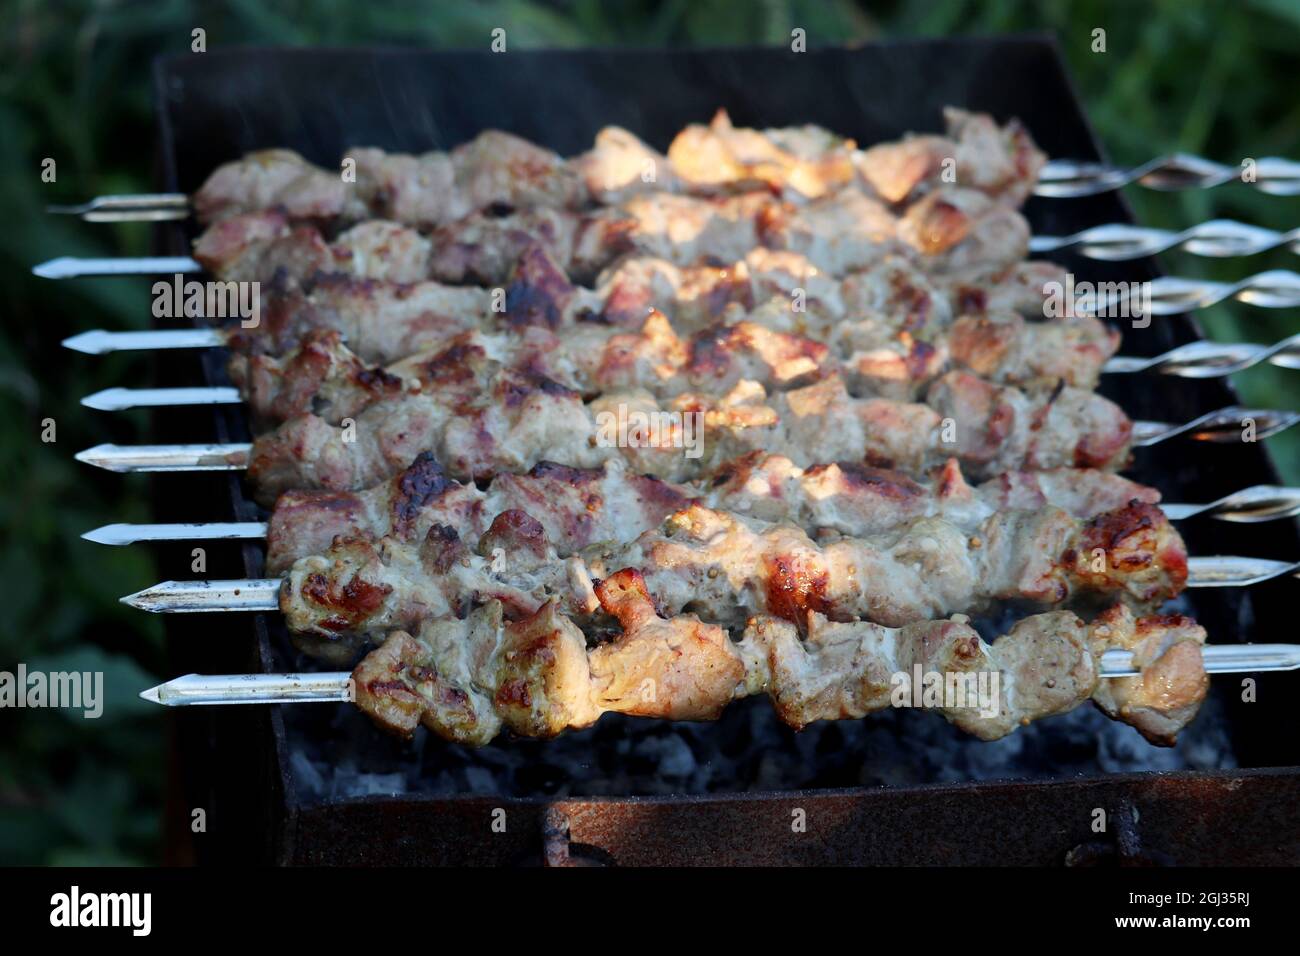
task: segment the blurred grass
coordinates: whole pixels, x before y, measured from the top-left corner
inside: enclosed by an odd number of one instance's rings
[[[104,670],[110,700],[98,723],[50,711],[0,711],[0,863],[118,863],[155,860],[159,852],[164,746],[163,721],[133,699],[163,668],[157,621],[122,609],[116,598],[159,577],[147,548],[107,549],[82,543],[80,532],[111,520],[143,520],[148,512],[144,481],[88,473],[71,459],[76,450],[104,440],[139,441],[142,418],[86,413],[77,399],[100,388],[143,380],[148,368],[141,357],[84,358],[61,351],[58,340],[85,328],[141,328],[149,323],[146,283],[98,279],[46,284],[29,276],[30,264],[57,255],[135,255],[146,250],[149,236],[142,225],[90,226],[44,216],[46,203],[149,189],[153,142],[147,66],[156,53],[187,50],[194,26],[206,29],[208,45],[398,43],[432,47],[481,46],[494,27],[505,26],[512,46],[786,44],[791,28],[803,27],[812,46],[894,35],[948,35],[1048,29],[1056,32],[1096,126],[1115,160],[1131,164],[1165,151],[1186,150],[1234,164],[1247,156],[1300,156],[1300,105],[1293,95],[1300,30],[1300,0],[1225,2],[930,2],[854,3],[849,0],[459,2],[148,2],[4,0],[0,5],[0,468],[0,525],[5,611],[0,628],[0,670],[25,660],[31,666]],[[1283,230],[1295,226],[1299,203],[1232,186],[1212,191],[1161,195],[1134,188],[1128,191],[1143,223],[1171,228],[1221,215]],[[1292,314],[1225,305],[1200,315],[1213,338],[1272,341],[1296,329]],[[1294,256],[1276,254],[1216,263],[1173,253],[1165,260],[1172,271],[1232,280],[1264,268],[1293,268]],[[1251,404],[1297,407],[1295,374],[1259,368],[1237,378],[1245,400]],[[1269,440],[1287,481],[1300,484],[1300,435]],[[56,183],[40,182],[40,161],[49,156],[59,163]],[[1107,53],[1091,53],[1092,30],[1107,30]],[[57,443],[39,440],[46,417],[57,422]]]

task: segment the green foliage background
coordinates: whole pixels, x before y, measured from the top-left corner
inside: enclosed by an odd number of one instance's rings
[[[143,225],[92,226],[45,216],[44,204],[149,188],[152,153],[148,63],[158,52],[186,50],[193,27],[206,28],[209,47],[238,44],[349,44],[373,42],[438,47],[480,46],[501,25],[514,46],[786,44],[792,27],[804,27],[812,44],[849,42],[894,35],[940,35],[1049,30],[1056,33],[1097,127],[1115,160],[1140,163],[1158,152],[1184,150],[1231,162],[1269,155],[1300,157],[1300,98],[1295,97],[1300,31],[1300,0],[1010,2],[955,0],[869,4],[840,0],[720,0],[357,2],[6,0],[0,4],[0,529],[0,670],[24,661],[36,668],[105,670],[109,694],[105,717],[91,722],[56,711],[0,711],[0,863],[131,863],[158,860],[165,743],[162,718],[133,696],[162,672],[159,630],[148,617],[122,608],[115,599],[157,578],[147,548],[107,549],[80,542],[79,533],[109,520],[143,520],[148,512],[143,481],[89,476],[71,457],[76,450],[104,440],[138,441],[143,419],[87,412],[77,400],[100,388],[143,381],[148,371],[140,357],[80,358],[59,350],[59,339],[86,328],[139,328],[148,324],[147,284],[137,280],[85,280],[49,284],[30,277],[31,264],[58,255],[136,255],[147,251],[148,233]],[[1145,224],[1172,228],[1221,215],[1283,230],[1296,226],[1300,199],[1272,199],[1242,186],[1162,195],[1132,188],[1129,194]],[[1272,341],[1296,330],[1293,314],[1231,306],[1202,314],[1209,333],[1219,340]],[[1167,261],[1181,273],[1233,279],[1263,268],[1294,268],[1295,257],[1282,253],[1219,263],[1173,254]],[[1237,378],[1246,402],[1296,408],[1297,374],[1259,368]],[[1292,434],[1269,441],[1289,482],[1300,480],[1300,446]],[[57,159],[57,182],[39,181],[44,157]],[[1106,29],[1107,53],[1091,52],[1092,30]],[[55,419],[57,442],[41,442],[42,421]]]

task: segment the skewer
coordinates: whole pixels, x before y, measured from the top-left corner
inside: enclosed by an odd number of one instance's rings
[[[76,216],[87,222],[161,221],[178,220],[188,218],[191,212],[188,196],[177,193],[160,193],[156,194],[135,194],[102,195],[80,205],[47,205],[47,213]]]
[[[1198,379],[1221,377],[1267,362],[1283,368],[1300,369],[1300,333],[1269,346],[1246,343],[1226,343],[1195,342],[1152,357],[1114,357],[1102,368],[1105,374],[1129,374],[1150,371],[1159,374]],[[117,411],[143,407],[237,404],[244,400],[236,388],[222,386],[181,388],[135,389],[117,387],[100,391],[81,399],[81,405],[101,410]]]
[[[1265,308],[1288,308],[1300,306],[1300,274],[1285,270],[1269,270],[1232,283],[1167,276],[1158,277],[1149,282],[1151,315],[1172,315],[1211,306],[1230,298],[1248,304]],[[191,259],[173,258],[80,259],[75,257],[61,257],[33,267],[33,273],[40,277],[56,279],[92,275],[148,275],[202,271],[198,263]],[[1140,283],[1133,283],[1128,291],[1108,296],[1103,304],[1107,311],[1129,304],[1143,293]]]
[[[191,257],[146,257],[88,258],[65,256],[49,260],[32,267],[33,274],[41,278],[61,279],[85,276],[138,275],[158,275],[201,272],[203,267]]]
[[[167,349],[221,347],[226,344],[226,333],[220,328],[176,329],[119,332],[103,330],[87,331],[63,340],[64,347],[86,354],[104,354],[119,351],[139,351]]]
[[[1238,523],[1259,523],[1293,517],[1300,514],[1300,487],[1288,487],[1260,485],[1253,486],[1204,504],[1161,503],[1159,507],[1170,520],[1179,521],[1201,516]],[[265,539],[268,529],[267,522],[210,522],[206,523],[141,524],[117,523],[102,526],[82,534],[82,539],[105,545],[122,546],[148,541],[197,540],[238,540]]]
[[[1052,160],[1040,171],[1034,195],[1057,198],[1089,196],[1114,190],[1135,182],[1148,188],[1166,191],[1213,187],[1234,181],[1244,182],[1242,165],[1229,166],[1188,154],[1175,154],[1157,158],[1139,166],[1127,168],[1090,161]],[[1253,181],[1247,183],[1268,194],[1288,196],[1300,194],[1300,163],[1278,157],[1265,157],[1255,163]]]
[[[1189,154],[1173,154],[1132,168],[1123,168],[1098,162],[1061,159],[1048,162],[1040,172],[1032,194],[1042,197],[1061,198],[1087,196],[1114,190],[1133,182],[1149,188],[1168,191],[1195,188],[1210,188],[1234,181],[1242,181],[1243,167],[1220,164]],[[83,204],[48,206],[47,211],[54,214],[74,215],[88,222],[159,221],[186,219],[192,212],[188,195],[175,193],[158,194],[117,194],[101,195]],[[1276,157],[1259,159],[1255,166],[1253,185],[1264,192],[1276,195],[1300,195],[1300,163]]]
[[[355,697],[350,671],[314,673],[208,675],[190,674],[165,682],[140,693],[141,698],[165,706],[188,706],[192,705],[351,702]],[[1205,671],[1211,674],[1288,671],[1300,669],[1300,645],[1286,644],[1206,645],[1200,650]],[[1132,666],[1132,652],[1120,649],[1109,649],[1100,656],[1100,675],[1107,678],[1135,676],[1141,673]]]
[[[1148,371],[1188,378],[1213,378],[1236,373],[1264,362],[1284,368],[1300,369],[1300,332],[1269,346],[1246,343],[1218,343],[1203,341],[1190,343],[1150,358],[1114,357],[1103,366],[1103,372],[1110,374],[1136,373]]]
[[[1300,227],[1284,233],[1229,220],[1212,220],[1178,232],[1123,224],[1110,224],[1094,227],[1066,236],[1034,236],[1029,240],[1030,253],[1046,253],[1073,246],[1076,253],[1094,259],[1114,261],[1140,258],[1161,253],[1176,247],[1197,256],[1220,258],[1249,256],[1283,246],[1300,255]]]
[[[116,472],[145,472],[239,470],[247,468],[251,443],[227,443],[223,444],[184,444],[123,446],[104,444],[79,452],[75,457],[80,461]]]
[[[141,698],[165,706],[310,702],[349,702],[353,700],[351,676],[347,671],[299,674],[254,674],[211,676],[192,674],[183,676],[156,686],[140,693]]]
[[[281,578],[258,579],[165,581],[121,598],[122,603],[152,613],[263,612],[279,610]],[[1207,556],[1188,558],[1187,588],[1224,587],[1247,587],[1279,577],[1300,572],[1300,563],[1239,556]]]
[[[1103,372],[1109,374],[1123,374],[1154,370],[1161,373],[1191,378],[1205,378],[1231,374],[1264,362],[1286,368],[1300,368],[1300,333],[1270,346],[1248,343],[1194,342],[1153,357],[1114,357],[1105,364]],[[85,354],[105,354],[118,351],[141,351],[159,349],[222,347],[226,344],[226,335],[220,328],[202,329],[174,329],[128,332],[92,330],[65,339],[62,344],[66,347]],[[223,403],[214,399],[197,404]]]
[[[82,539],[101,544],[119,546],[145,541],[198,540],[232,540],[265,539],[268,527],[266,522],[211,522],[203,523],[141,524],[119,523],[109,524],[82,534]],[[1300,495],[1296,501],[1297,513],[1300,513]]]
[[[121,473],[172,471],[242,470],[248,467],[252,443],[143,445],[120,445],[104,443],[77,453],[76,459],[90,465]],[[1175,424],[1147,421],[1133,421],[1133,446],[1148,447],[1179,435],[1196,439],[1222,442],[1239,441],[1243,420],[1250,419],[1255,422],[1255,438],[1262,439],[1283,431],[1300,421],[1300,412],[1243,408],[1234,406],[1205,414],[1187,423]]]
[[[142,407],[160,407],[225,404],[236,404],[242,401],[239,391],[232,387],[207,387],[155,388],[134,389],[118,387],[106,389],[83,398],[80,403],[86,407],[107,411],[118,411]]]
[[[1242,422],[1248,419],[1255,421],[1255,437],[1260,440],[1285,430],[1300,421],[1300,412],[1263,409],[1250,409],[1232,406],[1205,414],[1185,423],[1175,425],[1144,421],[1133,421],[1132,443],[1134,447],[1149,447],[1184,433],[1192,439],[1222,442],[1240,441]]]

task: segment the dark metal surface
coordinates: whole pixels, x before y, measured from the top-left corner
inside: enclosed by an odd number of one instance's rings
[[[1073,848],[1140,838],[1145,859],[1130,851],[1128,863],[1147,863],[1170,857],[1183,865],[1287,865],[1300,860],[1300,839],[1295,820],[1300,781],[1290,770],[1261,770],[1187,775],[1133,775],[1044,783],[1002,783],[896,790],[851,790],[668,799],[565,800],[546,803],[460,798],[436,802],[380,798],[300,809],[288,859],[304,864],[523,865],[535,864],[547,816],[558,811],[568,820],[570,841],[600,848],[601,865],[1012,865],[1063,866]],[[1113,856],[1094,852],[1093,865],[1117,865],[1124,859],[1122,847]],[[1108,815],[1104,834],[1093,830],[1099,809]],[[1123,820],[1125,810],[1138,812],[1136,825]]]
[[[620,865],[673,862],[1009,863],[1062,864],[1069,849],[1099,842],[1089,825],[1096,807],[1113,812],[1126,802],[1139,811],[1142,846],[1185,863],[1297,862],[1297,751],[1285,695],[1297,689],[1294,675],[1259,677],[1258,703],[1241,704],[1231,677],[1217,682],[1239,766],[1281,770],[1108,776],[1098,770],[1082,779],[720,796],[553,800],[422,796],[304,800],[293,758],[302,741],[278,709],[207,708],[182,716],[193,806],[217,805],[200,859],[250,857],[295,863],[524,863],[543,859],[543,815],[549,805],[563,812],[573,841],[602,848]],[[489,127],[508,129],[568,154],[584,150],[602,124],[621,124],[663,149],[677,130],[725,106],[739,125],[818,123],[868,144],[913,130],[937,130],[945,103],[1021,119],[1051,157],[1102,158],[1051,40],[1032,37],[899,43],[796,54],[781,50],[529,53],[283,50],[219,51],[165,58],[155,63],[164,189],[192,191],[215,165],[256,147],[289,146],[328,166],[353,144],[413,151],[450,147]],[[1176,442],[1138,453],[1132,475],[1179,501],[1209,500],[1249,484],[1278,482],[1262,447]],[[275,666],[284,659],[282,627],[274,620],[202,615],[169,623],[178,672]],[[1214,641],[1291,640],[1292,582],[1279,581],[1245,592],[1200,592],[1193,607]],[[1235,401],[1225,383],[1124,377],[1108,380],[1104,390],[1136,418],[1182,420]],[[178,520],[252,519],[257,513],[236,479],[184,476],[159,485],[159,518]],[[1300,555],[1295,524],[1242,527],[1204,520],[1183,528],[1192,553],[1239,553],[1284,558]],[[1132,217],[1119,195],[1076,200],[1033,200],[1026,211],[1037,233],[1059,234]],[[247,432],[239,410],[219,409],[211,419],[194,412],[161,417],[159,440],[241,440]],[[1154,354],[1200,336],[1194,322],[1179,316],[1125,332],[1125,354]],[[1153,260],[1109,264],[1058,256],[1084,280],[1144,279],[1158,274]],[[251,544],[224,552],[211,547],[208,576],[261,576],[261,548]],[[166,371],[181,384],[223,381],[220,355],[204,356],[202,373],[169,356]],[[181,226],[166,233],[170,252],[185,248]],[[806,810],[807,832],[791,830],[791,813]],[[495,808],[505,809],[505,832],[490,826]],[[553,826],[547,847],[561,851]]]

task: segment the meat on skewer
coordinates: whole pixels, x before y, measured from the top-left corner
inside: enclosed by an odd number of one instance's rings
[[[334,407],[338,419],[357,412],[372,400],[444,381],[455,366],[446,357],[467,354],[447,341],[467,334],[504,365],[527,363],[536,371],[586,394],[612,387],[646,386],[657,394],[673,394],[705,380],[720,391],[743,377],[777,388],[817,372],[840,369],[854,393],[912,400],[947,366],[963,367],[993,381],[1033,388],[1060,383],[1091,389],[1118,345],[1119,335],[1089,315],[1028,322],[1012,311],[971,313],[958,318],[923,276],[902,260],[890,260],[829,289],[814,286],[811,304],[799,283],[820,277],[803,262],[753,254],[727,270],[703,269],[690,276],[660,260],[634,260],[613,271],[595,293],[571,285],[545,253],[535,246],[522,256],[495,312],[489,291],[425,283],[409,286],[341,279],[323,280],[311,292],[275,297],[257,329],[232,329],[230,373],[263,421],[281,420],[302,411]],[[986,284],[965,283],[960,294],[967,299],[1000,295],[997,285],[1006,283],[1012,304],[1021,298],[1017,278],[1005,274]],[[660,305],[669,311],[669,321],[649,319]],[[375,369],[366,362],[400,364],[402,368]],[[751,306],[763,294],[770,297],[757,309]],[[323,406],[315,401],[318,392],[328,393]],[[509,330],[520,339],[500,338]]]
[[[1065,610],[1027,617],[990,645],[963,619],[924,621],[892,629],[864,622],[837,623],[811,611],[803,625],[806,637],[789,621],[761,614],[750,620],[741,641],[690,614],[661,618],[638,573],[626,568],[595,588],[600,604],[621,625],[615,638],[589,649],[583,633],[552,599],[530,617],[508,623],[499,602],[490,602],[463,619],[426,620],[416,634],[397,631],[360,663],[353,675],[357,705],[381,727],[408,738],[420,724],[449,741],[482,747],[504,730],[526,737],[549,737],[594,723],[604,711],[675,720],[713,720],[734,699],[766,692],[783,721],[798,730],[817,720],[856,719],[895,704],[895,689],[917,672],[936,675],[949,688],[962,687],[969,696],[927,704],[955,725],[983,740],[997,739],[1034,720],[1068,711],[1090,699],[1112,718],[1131,724],[1151,742],[1169,746],[1195,715],[1209,687],[1200,652],[1206,634],[1192,619],[1178,615],[1136,618],[1124,605],[1113,606],[1090,625]],[[1143,669],[1139,677],[1100,679],[1098,661],[1112,647],[1134,651]],[[977,691],[981,677],[988,682],[982,707]]]
[[[451,528],[461,540],[478,541],[501,512],[521,509],[537,520],[558,557],[567,557],[595,543],[631,541],[692,502],[768,521],[794,523],[816,537],[831,533],[857,537],[878,534],[920,517],[939,517],[971,532],[996,511],[1037,510],[1050,503],[1081,519],[1118,509],[1133,500],[1158,503],[1159,492],[1111,473],[1077,469],[1007,473],[973,487],[967,483],[956,461],[951,459],[932,477],[920,483],[896,472],[851,463],[815,465],[803,470],[784,457],[757,452],[725,464],[718,472],[697,483],[679,486],[651,476],[630,474],[620,460],[607,461],[601,468],[579,469],[543,461],[525,474],[499,474],[485,490],[450,479],[434,456],[422,453],[403,473],[362,492],[288,491],[277,500],[267,527],[267,572],[281,574],[298,558],[325,552],[337,536],[390,536],[419,545],[435,525]]]
[[[591,402],[553,382],[508,370],[493,372],[479,396],[459,404],[423,393],[376,402],[342,428],[309,413],[292,419],[254,440],[248,473],[260,500],[269,505],[279,493],[292,489],[361,490],[398,473],[420,453],[431,450],[457,479],[486,478],[504,471],[525,471],[545,459],[576,467],[595,467],[609,459],[624,458],[633,470],[673,480],[688,480],[708,474],[729,459],[758,449],[784,454],[801,467],[828,460],[861,462],[921,475],[954,456],[973,477],[984,478],[1006,471],[1083,467],[1116,469],[1126,464],[1132,425],[1121,409],[1100,396],[1068,387],[1039,397],[992,384],[967,373],[949,372],[930,386],[926,405],[850,397],[840,376],[830,376],[809,386],[767,396],[758,384],[744,381],[724,395],[688,393],[659,401],[645,391],[608,392]]]
[[[508,133],[490,129],[448,153],[392,154],[373,148],[350,148],[344,155],[354,165],[355,179],[345,180],[343,166],[333,171],[314,166],[293,151],[281,149],[262,150],[218,167],[194,195],[194,209],[201,222],[207,223],[250,212],[279,208],[296,220],[348,222],[373,217],[429,226],[456,220],[476,211],[496,206],[576,208],[587,199],[580,175],[557,154]]]
[[[194,210],[203,223],[278,207],[296,220],[349,222],[373,217],[424,227],[444,225],[476,211],[493,208],[577,208],[588,202],[615,204],[647,191],[689,192],[705,196],[763,189],[794,201],[813,199],[843,188],[856,187],[887,202],[899,203],[946,183],[959,183],[1018,206],[1032,189],[1045,158],[1015,120],[1000,128],[989,116],[950,108],[944,111],[947,136],[912,136],[859,151],[854,143],[815,126],[760,130],[734,127],[725,111],[719,111],[709,125],[689,125],[674,139],[665,158],[624,128],[608,127],[598,132],[592,150],[569,160],[512,134],[490,129],[452,151],[409,155],[355,147],[344,153],[354,166],[354,180],[345,181],[343,163],[335,171],[313,166],[291,150],[263,150],[220,166],[194,195]]]
[[[788,302],[775,299],[768,305],[733,321],[719,321],[688,336],[680,334],[663,314],[653,310],[638,327],[591,323],[513,324],[509,313],[502,317],[501,331],[466,331],[454,336],[438,335],[439,347],[413,353],[384,367],[371,366],[343,343],[343,334],[335,329],[310,330],[283,356],[235,351],[227,369],[259,421],[271,424],[311,410],[332,423],[357,414],[374,401],[417,392],[464,394],[475,374],[470,368],[502,367],[525,369],[589,396],[613,389],[643,388],[659,398],[703,388],[723,392],[748,379],[774,391],[835,373],[842,376],[852,394],[910,400],[922,396],[927,385],[950,367],[967,370],[993,382],[1035,389],[1065,384],[1082,388],[1094,388],[1104,365],[1117,349],[1119,335],[1088,315],[1030,323],[1015,313],[961,317],[948,326],[913,334],[881,316],[820,326],[813,338],[793,330],[813,323],[792,320]]]
[[[757,247],[801,253],[823,271],[836,276],[863,269],[890,255],[905,255],[932,272],[954,271],[985,264],[1008,265],[1026,257],[1030,230],[1020,213],[974,190],[954,188],[925,195],[899,216],[879,202],[851,189],[798,207],[761,192],[709,199],[667,194],[644,194],[617,206],[582,212],[537,208],[500,217],[479,213],[440,227],[427,237],[391,221],[369,220],[349,228],[331,242],[315,227],[296,223],[276,209],[247,213],[214,223],[196,241],[192,255],[221,280],[270,282],[278,277],[304,283],[320,272],[411,282],[431,279],[451,283],[499,284],[507,280],[512,265],[527,246],[541,244],[574,281],[588,282],[620,256],[636,253],[655,256],[685,267],[702,260],[732,262]]]
[[[693,611],[713,623],[738,628],[751,613],[771,614],[798,623],[812,610],[838,621],[867,620],[893,627],[956,613],[977,613],[1008,600],[1044,608],[1103,597],[1150,609],[1181,592],[1187,576],[1187,555],[1181,539],[1156,506],[1135,501],[1118,510],[1079,520],[1058,508],[994,513],[971,532],[939,517],[919,518],[879,535],[814,540],[792,524],[769,524],[692,504],[632,541],[597,544],[561,560],[538,521],[522,510],[501,512],[478,542],[462,540],[451,527],[436,524],[418,545],[395,539],[338,538],[326,553],[297,560],[284,577],[279,604],[291,631],[333,639],[341,635],[379,636],[395,628],[411,628],[427,617],[462,616],[482,600],[499,599],[513,617],[534,613],[551,597],[561,598],[567,611],[587,617],[601,610],[592,590],[597,582],[624,568],[636,568],[663,614]]]

